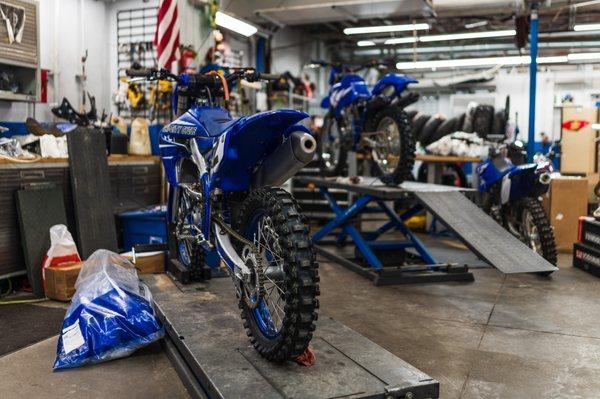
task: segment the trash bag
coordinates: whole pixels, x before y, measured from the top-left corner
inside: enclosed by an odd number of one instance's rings
[[[76,292],[67,311],[57,346],[57,356],[54,365],[54,370],[75,367],[87,364],[97,363],[130,355],[137,349],[163,337],[165,332],[157,319],[152,304],[152,297],[146,285],[139,281],[135,267],[126,258],[107,250],[97,250],[85,261],[75,285]]]

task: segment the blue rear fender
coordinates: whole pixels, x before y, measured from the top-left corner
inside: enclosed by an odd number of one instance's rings
[[[537,168],[537,164],[533,163],[531,164],[526,164],[515,167],[508,175],[510,179],[510,190],[509,201],[515,201],[521,198],[529,196],[534,192],[534,188],[538,179],[538,176],[536,172]]]
[[[220,137],[209,162],[214,166],[211,177],[211,189],[220,188],[229,191],[245,190],[249,188],[252,174],[256,166],[282,143],[283,139],[294,131],[310,132],[306,127],[296,123],[310,116],[306,112],[291,110],[275,110],[263,112],[250,116],[242,118]]]
[[[375,85],[372,91],[373,95],[378,95],[382,93],[385,88],[389,86],[393,86],[395,90],[396,94],[402,93],[406,88],[408,84],[414,83],[418,83],[418,80],[406,75],[394,73],[388,73],[381,78]]]

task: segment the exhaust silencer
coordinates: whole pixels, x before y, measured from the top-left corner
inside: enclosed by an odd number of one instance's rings
[[[311,135],[305,132],[296,131],[292,133],[277,149],[264,160],[262,164],[254,173],[252,179],[252,187],[268,186],[279,186],[296,174],[299,170],[312,161],[316,150],[316,141]]]
[[[551,174],[547,172],[544,172],[540,174],[538,178],[539,183],[543,185],[547,185],[550,184],[551,180]]]

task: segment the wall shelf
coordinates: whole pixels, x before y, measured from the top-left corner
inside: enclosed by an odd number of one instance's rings
[[[0,90],[0,101],[5,101],[28,102],[35,102],[36,100],[36,96],[32,95],[23,94]]]
[[[0,87],[0,101],[7,101],[36,102],[40,94],[40,68],[39,45],[39,10],[37,1],[27,0],[2,0],[3,4],[24,10],[25,16],[25,22],[20,40],[9,44],[7,28],[4,22],[0,23],[0,72],[6,73],[9,77],[9,85]]]

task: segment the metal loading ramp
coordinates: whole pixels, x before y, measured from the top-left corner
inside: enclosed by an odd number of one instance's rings
[[[494,267],[506,274],[517,273],[542,272],[552,272],[558,269],[536,253],[507,231],[459,191],[417,191],[412,192],[422,205],[444,223],[471,251]]]
[[[415,214],[412,210],[396,216],[389,205],[389,201],[404,200],[415,197],[419,204],[413,208],[415,212],[425,208],[441,221],[473,252],[483,260],[504,273],[552,272],[558,269],[536,253],[507,231],[462,193],[475,190],[439,185],[407,181],[396,187],[387,187],[376,177],[361,177],[358,183],[351,182],[349,178],[302,177],[295,178],[298,183],[318,188],[321,193],[329,202],[337,216],[313,235],[313,241],[316,245],[326,235],[331,233],[335,227],[342,227],[348,231],[342,231],[342,238],[350,231],[355,245],[365,247],[375,247],[373,240],[390,230],[394,225],[403,231],[402,222]],[[375,232],[358,232],[349,224],[353,217],[366,210],[366,203],[376,203],[393,220]],[[331,188],[342,189],[354,194],[358,198],[346,208],[340,207],[327,191]],[[428,255],[422,245],[415,245],[421,256]],[[407,231],[414,243],[420,241],[411,233]],[[428,263],[436,263],[430,259]],[[363,248],[366,252],[370,248]]]

